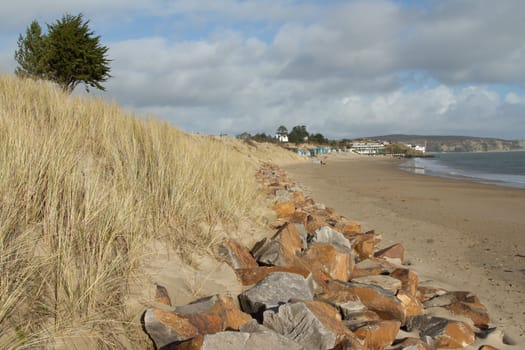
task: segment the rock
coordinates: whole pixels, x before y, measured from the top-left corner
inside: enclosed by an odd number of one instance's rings
[[[381,320],[379,321],[370,321],[361,327],[354,331],[354,333],[358,338],[364,340],[364,348],[371,350],[382,350],[393,343],[400,329],[400,321],[393,321]]]
[[[291,265],[295,266],[299,264],[295,254],[302,250],[303,246],[303,242],[299,233],[294,224],[290,224],[286,223],[271,239],[266,238],[256,244],[252,250],[252,253],[256,261],[263,265],[287,266]]]
[[[388,348],[388,350],[435,350],[435,347],[432,346],[426,343],[422,340],[417,338],[404,338],[399,342],[395,345]]]
[[[351,221],[346,220],[342,222],[336,227],[343,233],[343,235],[348,238],[351,237],[358,235],[361,231],[361,227],[360,225],[356,223]]]
[[[290,193],[286,190],[282,189],[279,189],[275,191],[275,198],[276,202],[284,202],[291,201],[292,197]]]
[[[421,285],[421,282],[418,286],[417,291],[417,295],[418,299],[422,302],[424,302],[433,298],[440,295],[446,294],[448,291],[442,288],[429,285]]]
[[[155,301],[156,301],[168,306],[171,306],[171,300],[168,293],[167,289],[163,286],[156,284]]]
[[[446,292],[430,299],[424,302],[424,307],[436,307],[449,305],[458,302],[477,303],[481,303],[478,297],[470,292],[466,291],[453,291],[451,292]]]
[[[328,243],[332,245],[342,252],[347,252],[351,254],[352,252],[351,246],[349,240],[341,233],[327,226],[322,226],[316,230],[311,239],[311,243]]]
[[[381,241],[381,236],[374,233],[366,233],[364,234],[360,234],[353,237],[352,248],[356,253],[360,261],[370,258],[373,254],[376,248],[376,245]]]
[[[231,240],[227,240],[220,245],[218,249],[218,253],[221,258],[229,265],[234,269],[257,267],[258,265],[248,249],[239,243]]]
[[[263,324],[273,330],[300,344],[306,349],[332,349],[345,340],[354,341],[356,349],[362,348],[351,332],[345,328],[341,322],[334,318],[334,311],[326,304],[318,302],[310,302],[308,306],[305,302],[296,302],[288,304],[281,305],[276,313],[269,311],[264,312],[264,317]]]
[[[401,281],[402,285],[402,289],[412,296],[416,296],[418,287],[419,279],[418,275],[413,271],[409,269],[403,268],[398,268],[391,272],[390,276],[397,279]]]
[[[481,346],[480,346],[478,350],[499,350],[499,349],[494,347],[490,345],[483,345]]]
[[[194,338],[190,341],[176,347],[177,350],[222,350],[226,349],[231,350],[256,350],[265,348],[279,350],[298,350],[303,349],[303,347],[287,338],[274,332],[261,332],[253,333],[226,331],[213,334],[208,334]]]
[[[352,278],[363,277],[361,276],[380,275],[388,275],[397,268],[382,259],[369,258],[359,262],[355,265],[351,275]]]
[[[241,284],[246,285],[251,285],[256,283],[260,281],[264,278],[271,273],[276,272],[286,272],[293,273],[301,275],[305,278],[308,278],[311,274],[309,270],[303,269],[297,267],[275,266],[260,266],[256,267],[243,269],[236,269],[235,272]]]
[[[375,258],[376,257],[394,259],[399,259],[401,263],[404,261],[404,246],[398,243],[385,248],[380,250],[374,253]]]
[[[307,217],[306,224],[306,229],[308,233],[312,233],[312,235],[315,231],[321,227],[326,226],[328,224],[325,218],[319,215],[311,215],[310,213]]]
[[[337,306],[342,316],[343,320],[349,320],[354,319],[362,315],[368,311],[367,307],[361,302],[357,296],[355,296],[355,299],[342,302],[335,302],[335,306]]]
[[[475,339],[475,334],[472,328],[467,324],[463,322],[445,319],[445,318],[429,316],[416,316],[414,317],[409,317],[406,322],[406,327],[408,331],[419,330],[420,337],[429,337],[433,339],[437,347],[450,349],[463,348],[474,343]]]
[[[310,247],[302,257],[308,266],[311,266],[311,272],[319,269],[327,273],[332,278],[344,281],[348,281],[354,266],[354,259],[350,254],[337,251],[337,250],[332,244],[324,243],[315,243],[310,245]]]
[[[405,308],[405,313],[406,317],[413,316],[424,315],[424,309],[423,305],[416,296],[414,296],[403,290],[399,290],[396,296],[401,302]]]
[[[161,348],[169,344],[180,342],[193,338],[199,335],[216,333],[229,329],[238,330],[240,326],[252,319],[249,315],[240,311],[235,304],[232,298],[218,295],[201,300],[195,303],[180,307],[171,312],[157,309],[148,309],[144,316],[144,326],[146,331],[153,340],[157,348]]]
[[[374,275],[370,276],[367,276],[354,278],[350,281],[353,282],[368,285],[374,285],[382,288],[388,290],[392,291],[392,293],[396,294],[402,285],[401,281],[392,277],[384,275]]]
[[[239,295],[239,299],[242,310],[253,315],[258,316],[264,311],[269,309],[276,308],[280,305],[286,303],[291,299],[312,300],[314,293],[314,289],[311,282],[300,275],[292,273],[280,272],[275,272],[270,274],[252,287]]]
[[[356,295],[364,305],[369,309],[377,313],[381,318],[389,320],[398,320],[403,323],[405,319],[405,315],[406,311],[404,306],[391,290],[380,288],[379,286],[333,280],[328,282],[327,291],[319,296],[332,302],[343,302],[349,300],[354,300]]]
[[[286,201],[284,202],[280,202],[275,204],[272,208],[276,213],[277,217],[280,218],[288,217],[292,216],[295,211],[295,206],[293,202],[291,201]]]
[[[307,221],[307,218],[309,214],[299,209],[297,209],[289,219],[290,222],[297,224],[306,225]]]

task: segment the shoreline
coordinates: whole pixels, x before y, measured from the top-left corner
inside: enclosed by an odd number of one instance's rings
[[[457,290],[468,290],[479,296],[489,309],[493,324],[505,333],[509,342],[525,344],[524,328],[525,316],[522,305],[522,292],[525,288],[525,214],[525,190],[521,189],[478,183],[466,180],[452,179],[411,173],[399,168],[401,161],[391,158],[339,154],[328,157],[328,166],[323,166],[310,162],[283,166],[294,180],[304,187],[306,193],[317,201],[334,208],[338,213],[361,224],[364,230],[374,230],[383,236],[382,246],[400,242],[405,246],[407,259],[419,274],[422,282],[429,280],[450,286]]]

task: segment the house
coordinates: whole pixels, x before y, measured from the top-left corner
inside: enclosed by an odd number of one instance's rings
[[[285,132],[277,132],[275,136],[275,137],[279,142],[286,143],[288,142],[288,134]]]
[[[380,154],[384,154],[385,152],[385,146],[383,143],[379,143],[373,142],[374,143],[362,142],[352,143],[351,151],[360,154],[373,155]]]

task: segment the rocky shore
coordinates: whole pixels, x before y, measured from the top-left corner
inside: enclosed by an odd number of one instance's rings
[[[205,297],[188,304],[172,307],[171,297],[160,281],[156,288],[156,299],[159,306],[147,310],[143,316],[144,328],[158,349],[259,349],[263,348],[284,349],[446,349],[467,348],[488,350],[512,348],[503,343],[503,333],[491,324],[488,309],[473,292],[450,290],[420,281],[418,274],[405,260],[405,250],[401,241],[379,250],[378,244],[383,237],[373,231],[362,232],[361,226],[340,215],[334,210],[305,196],[299,187],[288,178],[285,171],[272,164],[264,164],[257,174],[260,189],[273,199],[277,220],[271,224],[274,234],[247,248],[233,239],[223,242],[217,252],[217,258],[230,266],[243,288],[241,294],[233,291]]]

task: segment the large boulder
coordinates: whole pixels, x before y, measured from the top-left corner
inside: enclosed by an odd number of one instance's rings
[[[175,311],[166,311],[158,309],[148,309],[144,315],[144,323],[145,329],[154,342],[158,349],[170,344],[182,342],[195,337],[199,335],[215,333],[227,330],[238,330],[240,326],[252,320],[251,316],[239,310],[232,298],[218,295],[203,299],[191,304],[176,308]]]
[[[323,298],[335,302],[342,302],[354,299],[356,295],[362,303],[370,310],[374,311],[384,319],[389,319],[398,320],[403,323],[406,317],[406,311],[405,307],[402,303],[391,290],[386,289],[373,285],[333,280],[328,282],[327,291],[320,296]]]
[[[309,278],[311,272],[305,269],[297,267],[275,266],[259,266],[257,267],[241,269],[236,269],[235,272],[239,281],[240,281],[243,286],[252,285],[262,280],[271,273],[278,272],[286,272],[293,273],[301,275],[305,278]]]
[[[280,305],[286,303],[291,299],[309,300],[313,300],[314,292],[313,283],[302,276],[298,274],[283,272],[273,272],[249,289],[238,295],[242,310],[255,316],[259,316],[266,310],[271,309],[275,309]]]
[[[218,249],[218,253],[221,258],[229,265],[234,269],[257,267],[258,265],[248,249],[244,246],[239,243],[232,240],[227,240],[220,245]]]
[[[336,247],[328,243],[313,243],[302,257],[308,266],[311,267],[311,271],[321,270],[327,273],[332,279],[336,279],[344,281],[348,281],[354,266],[354,260],[352,255],[347,252],[341,252],[336,249]]]
[[[396,294],[402,285],[401,281],[392,277],[384,275],[374,275],[370,276],[367,276],[352,278],[351,282],[369,285],[374,285],[382,288],[388,290],[392,291],[392,293]]]
[[[393,343],[400,329],[400,322],[391,320],[380,320],[376,321],[370,321],[360,327],[354,331],[355,334],[358,338],[363,340],[365,348],[369,350],[382,350]]]
[[[336,316],[337,312],[328,305],[321,302],[296,302],[280,306],[277,312],[267,311],[264,314],[263,324],[269,328],[287,337],[300,344],[306,349],[332,349],[340,344],[344,343],[347,349],[361,349],[362,347],[350,330],[348,330]]]
[[[406,322],[407,331],[418,330],[421,338],[428,337],[432,338],[437,348],[454,349],[459,348],[463,348],[474,343],[475,339],[475,334],[473,329],[466,323],[459,321],[451,320],[444,318],[425,315],[421,316],[409,317]]]
[[[311,238],[311,243],[328,243],[332,245],[342,252],[352,253],[351,245],[349,240],[341,233],[327,226],[322,226],[315,231]]]

